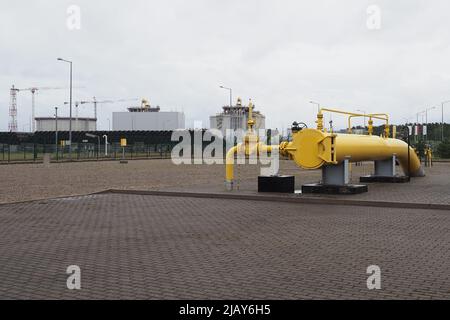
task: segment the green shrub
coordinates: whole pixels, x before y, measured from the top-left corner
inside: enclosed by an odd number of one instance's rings
[[[438,145],[437,150],[438,155],[442,158],[450,158],[450,140],[445,140]]]

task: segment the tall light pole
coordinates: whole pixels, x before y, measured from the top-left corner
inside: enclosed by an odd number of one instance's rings
[[[318,114],[320,110],[320,103],[313,101],[309,101],[310,105],[311,104],[317,105],[318,110]]]
[[[449,103],[450,101],[450,100],[445,101],[441,102],[441,141],[445,140],[444,139],[444,104]]]
[[[425,110],[425,122],[427,126],[428,124],[428,116],[427,118],[428,111],[435,109],[436,109],[436,106],[428,108]]]
[[[419,113],[422,113],[422,117],[423,115],[424,113],[425,115],[425,125],[427,129],[426,140],[427,142],[428,138],[428,111],[435,109],[437,107],[433,106],[435,107],[431,107],[427,108],[421,112]],[[422,121],[423,123],[423,118]],[[423,131],[422,134],[423,136]]]
[[[69,103],[70,107],[69,122],[69,159],[72,160],[72,61],[66,60],[61,58],[57,58],[58,61],[61,61],[66,62],[70,64],[70,98]]]
[[[230,107],[232,107],[232,88],[229,88],[221,85],[220,88],[227,90],[229,90],[230,102]]]
[[[416,123],[419,124],[419,115],[423,112],[417,112],[416,115]]]
[[[56,159],[58,162],[58,107],[55,107],[55,143]]]

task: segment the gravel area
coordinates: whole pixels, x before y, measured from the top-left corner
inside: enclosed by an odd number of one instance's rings
[[[28,164],[0,165],[0,203],[6,203],[64,196],[86,194],[111,189],[158,190],[180,190],[185,191],[224,192],[224,165],[175,165],[169,160],[158,160],[136,160],[130,161],[126,164],[121,164],[117,161],[85,162],[41,164]],[[358,199],[450,204],[450,163],[437,163],[431,168],[427,168],[427,177],[413,179],[411,183],[405,184],[370,184],[368,193],[346,197]],[[235,167],[236,183],[236,192],[249,193],[255,193],[257,189],[257,177],[259,173],[259,165],[239,165]],[[280,165],[280,174],[295,174],[297,189],[304,183],[319,182],[321,175],[320,170],[309,171],[300,169],[291,161],[281,160]],[[373,163],[366,163],[362,166],[352,166],[352,181],[358,183],[359,176],[369,174],[373,171]]]

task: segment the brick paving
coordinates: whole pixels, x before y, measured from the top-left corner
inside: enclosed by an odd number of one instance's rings
[[[96,195],[0,205],[0,299],[274,299],[425,299],[450,298],[450,215],[448,211],[312,205],[258,201],[186,198],[115,194]],[[382,289],[369,291],[366,286],[366,268],[371,264],[380,265],[382,274]],[[81,290],[67,290],[65,268],[73,264],[81,266]]]

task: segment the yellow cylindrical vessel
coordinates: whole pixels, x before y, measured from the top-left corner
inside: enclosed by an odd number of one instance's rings
[[[408,173],[408,146],[403,140],[366,135],[340,134],[327,133],[316,129],[304,129],[294,136],[292,141],[284,148],[286,153],[291,154],[295,162],[301,167],[307,169],[317,169],[327,164],[337,164],[343,161],[347,156],[351,162],[368,161],[385,160],[390,158],[395,154],[404,172]],[[416,154],[411,147],[409,154],[410,160],[410,176],[424,176],[424,171]]]

